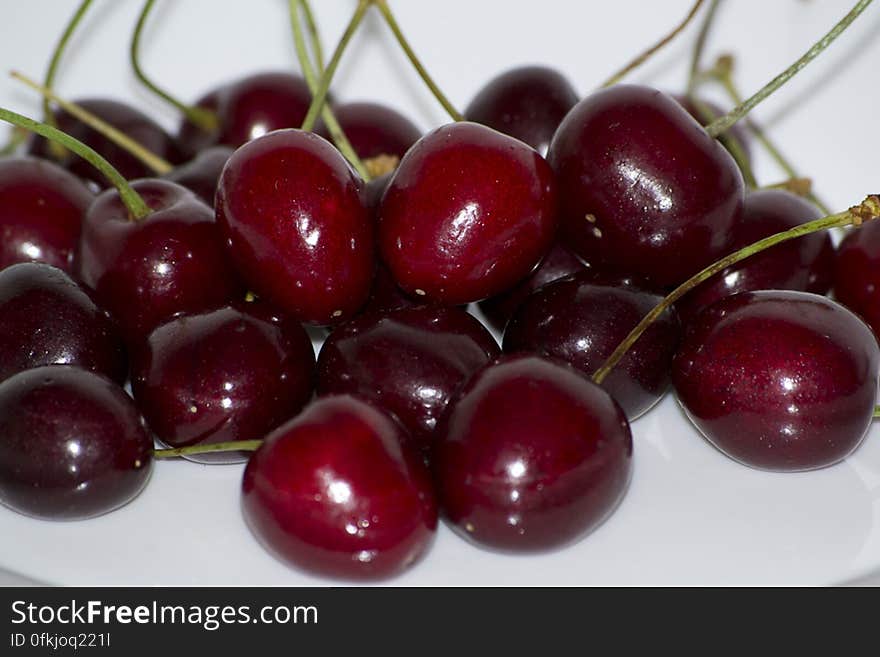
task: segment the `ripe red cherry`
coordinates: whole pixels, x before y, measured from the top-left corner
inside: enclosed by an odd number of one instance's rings
[[[95,196],[79,178],[51,162],[33,157],[0,157],[0,246],[0,269],[21,262],[39,261],[53,265],[71,273],[74,268],[74,258],[80,234],[83,215]]]
[[[217,188],[222,170],[233,151],[230,147],[214,146],[201,151],[191,160],[177,167],[163,177],[192,191],[208,205],[213,208]]]
[[[368,159],[383,155],[401,158],[414,143],[422,136],[422,132],[407,118],[392,108],[377,103],[361,102],[354,102],[333,106],[334,114],[356,153],[363,159]],[[330,135],[323,123],[319,122],[315,131],[330,141]]]
[[[116,190],[108,190],[101,194],[87,212],[83,227],[79,264],[82,281],[95,291],[99,303],[116,318],[127,341],[137,343],[159,324],[178,314],[216,308],[244,294],[243,285],[230,262],[212,211],[190,191],[169,181],[145,178],[131,184],[154,212],[140,221],[132,221]]]
[[[750,137],[750,132],[746,125],[746,121],[741,121],[730,128],[725,134],[735,141],[742,153],[749,161],[751,160]],[[671,97],[677,102],[696,120],[704,126],[709,124],[713,119],[706,119],[702,114],[699,107],[686,95],[675,94]],[[727,111],[716,104],[703,98],[698,98],[699,102],[703,104],[709,111],[712,117],[717,118],[727,115]]]
[[[561,201],[561,228],[564,242],[591,264],[642,274],[655,285],[676,285],[722,256],[730,246],[732,230],[741,212],[744,190],[741,174],[730,154],[669,96],[647,87],[620,85],[596,93],[581,101],[564,119],[551,144],[547,158],[557,175]]]
[[[353,315],[367,301],[375,268],[373,220],[365,205],[363,183],[336,149],[320,136],[298,130],[279,130],[249,142],[230,156],[218,186],[216,209],[217,218],[238,268],[256,293],[301,321],[316,324],[337,323]]]
[[[632,469],[632,442],[629,426],[621,409],[607,393],[572,368],[533,356],[505,357],[474,375],[445,417],[431,459],[441,507],[456,532],[479,545],[507,550],[526,551],[556,548],[576,540],[597,527],[617,505],[625,493]]]
[[[0,381],[20,371],[50,364],[74,365],[105,375],[121,384],[126,380],[128,373],[127,359],[122,341],[112,320],[65,272],[49,265],[34,263],[21,263],[0,271]]]
[[[590,270],[545,285],[527,298],[512,316],[505,332],[503,346],[505,353],[528,352],[537,353],[567,362],[589,377],[599,368],[642,318],[662,300],[662,296],[644,290],[631,283],[627,286],[604,283]],[[674,311],[667,310],[650,326],[622,360],[603,381],[602,385],[622,407],[630,421],[642,415],[660,400],[669,387],[671,363],[680,339],[680,326]]]
[[[732,458],[752,467],[782,471],[799,471],[824,467],[842,460],[858,447],[871,424],[877,393],[880,351],[871,330],[850,311],[823,296],[793,291],[744,292],[723,299],[705,309],[692,322],[673,365],[673,381],[679,400],[690,418],[711,443]]]
[[[163,443],[173,447],[263,438],[267,433],[301,410],[312,396],[315,359],[311,341],[300,325],[292,321],[270,322],[246,311],[243,303],[241,309],[226,307],[210,312],[176,318],[158,327],[152,332],[133,362],[132,389],[136,400],[150,428]],[[201,455],[192,459],[208,462],[244,460],[240,452]]]
[[[420,459],[403,445],[404,435],[399,425],[382,412],[348,395],[318,399],[300,415],[271,433],[247,463],[242,484],[244,518],[255,535],[268,550],[287,564],[325,575],[352,579],[388,577],[397,574],[417,560],[428,548],[436,531],[437,511],[429,474]]]
[[[473,316],[458,308],[420,307],[399,310],[385,314],[363,315],[334,330],[322,346],[318,361],[318,394],[351,394],[367,400],[395,415],[408,430],[420,448],[429,450],[436,425],[454,394],[472,374],[497,356],[500,351],[493,337]]]
[[[463,304],[500,293],[526,276],[549,250],[556,228],[556,195],[552,171],[540,154],[521,142],[481,125],[464,122],[443,126],[420,139],[404,157],[385,192],[380,205],[379,244],[383,260],[404,291],[449,305]]]
[[[149,477],[152,461],[152,442],[133,403],[123,390],[104,377],[75,367],[56,365],[27,370],[0,383],[0,502],[21,513],[45,519],[68,520],[89,518],[112,510],[128,502],[140,492]]]
[[[835,278],[834,293],[837,300],[861,316],[872,328],[875,334],[880,336],[880,222],[870,222],[850,232],[841,242],[838,248],[835,266]]]
[[[542,154],[546,153],[553,135],[564,117],[579,100],[577,94],[568,80],[556,70],[541,66],[524,66],[507,71],[490,80],[476,95],[466,109],[464,115],[467,120],[483,124],[527,143]]]

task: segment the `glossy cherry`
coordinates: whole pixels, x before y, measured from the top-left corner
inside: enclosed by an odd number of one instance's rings
[[[478,545],[506,550],[528,551],[558,548],[575,540],[596,528],[614,509],[625,493],[632,471],[632,441],[629,426],[621,409],[606,392],[570,367],[533,356],[506,357],[477,373],[468,383],[445,418],[433,452],[433,469],[441,508],[457,533]]]
[[[375,265],[373,220],[365,205],[363,183],[336,149],[320,136],[298,130],[279,130],[250,142],[237,150],[230,158],[223,172],[217,194],[216,214],[235,262],[252,289],[260,296],[302,321],[315,324],[338,323],[353,315],[366,301],[370,291]]]
[[[693,117],[702,125],[706,126],[714,120],[727,114],[727,110],[712,102],[702,98],[697,99],[709,112],[712,118],[706,118],[702,113],[700,108],[686,95],[675,94],[671,97],[681,105]],[[736,141],[738,148],[750,163],[751,157],[751,134],[745,121],[741,121],[730,128],[725,134]]]
[[[429,474],[417,455],[405,448],[403,430],[393,419],[368,404],[346,395],[319,399],[304,410],[302,414],[272,432],[247,463],[242,484],[242,506],[245,519],[259,541],[284,563],[321,574],[349,579],[378,578],[393,576],[411,565],[428,549],[436,530],[437,510]]]
[[[191,313],[216,308],[244,294],[244,287],[229,259],[211,209],[188,190],[170,181],[144,178],[131,184],[154,212],[142,220],[132,221],[116,190],[108,190],[101,194],[88,211],[84,222],[79,261],[81,279],[95,291],[98,302],[116,318],[127,341],[137,343],[159,324],[181,313]]]
[[[553,135],[564,117],[579,100],[578,96],[567,78],[554,69],[541,66],[524,66],[509,70],[495,77],[482,87],[465,110],[464,115],[467,120],[483,124],[527,143],[542,154],[546,154]]]
[[[74,268],[74,259],[85,211],[94,199],[94,194],[80,179],[55,164],[39,158],[22,156],[0,158],[0,269],[19,262],[39,261],[53,265],[71,273]]]
[[[512,317],[505,332],[503,346],[505,353],[529,352],[541,354],[569,363],[589,377],[599,368],[642,318],[662,300],[662,296],[649,292],[634,285],[617,285],[604,283],[590,270],[544,285],[524,300]],[[601,384],[622,407],[630,421],[640,416],[660,400],[669,387],[671,363],[680,339],[680,326],[674,311],[667,310],[647,330]]]
[[[877,397],[880,351],[871,330],[852,312],[823,296],[793,291],[757,291],[729,296],[704,309],[692,322],[674,362],[673,381],[678,397],[689,417],[711,443],[732,458],[752,467],[781,471],[799,471],[824,467],[842,460],[860,445],[870,425]]]
[[[385,314],[363,315],[334,330],[324,343],[318,358],[318,394],[351,394],[367,400],[396,416],[408,430],[419,447],[426,451],[430,448],[437,422],[453,396],[472,374],[497,356],[500,351],[493,337],[479,321],[462,309],[425,306],[398,310]]]
[[[870,222],[848,233],[839,244],[835,265],[835,283],[834,288],[835,298],[863,318],[872,328],[875,334],[880,336],[880,222]]]
[[[98,308],[92,298],[63,271],[47,264],[21,263],[0,271],[0,381],[20,371],[46,365],[57,364],[73,365],[105,375],[121,384],[125,382],[128,374],[128,364],[122,340],[114,323],[102,309]]]
[[[180,185],[192,191],[211,207],[213,207],[217,188],[222,170],[234,149],[221,146],[214,146],[202,150],[191,160],[177,167],[163,177]]]
[[[733,228],[742,210],[744,187],[741,174],[733,158],[673,98],[651,88],[628,85],[618,85],[596,93],[581,101],[563,120],[549,149],[548,160],[557,174],[561,201],[561,231],[566,244],[591,264],[642,274],[658,285],[676,285],[724,255],[730,246]]]
[[[395,279],[406,292],[449,305],[473,302],[502,292],[526,276],[549,250],[556,230],[556,194],[553,174],[545,160],[526,144],[479,124],[462,122],[435,129],[416,143],[403,158],[380,203],[379,244],[382,257]]]
[[[149,477],[152,461],[152,443],[134,404],[124,391],[105,377],[75,367],[55,365],[20,372],[0,384],[0,502],[21,513],[45,519],[70,520],[89,518],[112,510],[128,502],[140,492]]]
[[[377,103],[365,102],[351,102],[333,106],[333,113],[358,156],[364,160],[384,155],[402,158],[409,148],[422,136],[422,132],[407,118],[392,108]],[[330,141],[330,135],[323,123],[319,122],[314,131]]]

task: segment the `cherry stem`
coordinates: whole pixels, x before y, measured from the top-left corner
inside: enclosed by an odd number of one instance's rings
[[[307,16],[311,15],[307,0],[289,0],[290,15],[297,55],[308,85],[314,97],[318,90],[318,81],[316,72],[312,65],[306,44],[300,15],[300,11]],[[341,152],[365,181],[370,181],[369,170],[359,157],[345,134],[330,107],[325,103],[321,109],[321,116],[333,141]],[[323,74],[320,52],[321,48],[316,26],[313,22],[310,28],[313,49],[318,73]]]
[[[236,451],[255,451],[262,445],[263,441],[261,438],[256,440],[245,440],[199,445],[194,445],[186,447],[161,449],[157,449],[152,452],[155,459],[164,459],[190,455]]]
[[[700,63],[710,29],[714,21],[720,1],[721,0],[712,0],[700,29],[692,54],[687,91],[688,96],[692,98],[692,94],[698,82],[698,78],[701,68]]]
[[[716,120],[705,129],[713,138],[724,132],[744,117],[756,106],[788,81],[821,53],[870,5],[873,0],[859,0],[853,8],[823,37],[818,41],[801,57],[793,64],[777,76],[747,100],[731,110],[727,115]]]
[[[739,140],[729,133],[719,135],[718,139],[732,155],[742,173],[746,186],[750,189],[757,187],[757,182],[750,164],[749,159],[742,146]],[[689,100],[697,110],[703,125],[708,125],[717,117],[711,108],[704,102],[689,92]]]
[[[67,44],[93,0],[83,0],[74,14],[69,21],[55,48],[44,78],[44,86],[52,89],[55,77],[62,56]],[[44,117],[44,121],[50,125],[54,126],[54,118],[52,115],[49,99],[44,99],[43,105]]]
[[[725,257],[704,269],[677,287],[648,313],[619,345],[600,368],[593,374],[592,380],[599,385],[650,325],[668,308],[688,292],[703,282],[726,268],[766,249],[795,238],[823,230],[851,225],[857,226],[864,222],[880,217],[880,197],[871,194],[861,204],[843,212],[827,216],[770,236],[743,248]]]
[[[875,406],[873,417],[876,418],[880,417],[880,406]]]
[[[632,60],[625,66],[605,81],[601,86],[601,88],[609,87],[617,83],[629,73],[637,68],[676,37],[681,32],[686,28],[699,11],[705,0],[696,0],[688,13],[680,23],[669,33],[651,47],[640,54]]]
[[[26,129],[63,146],[83,158],[99,170],[118,191],[123,202],[128,210],[132,220],[139,220],[149,215],[152,211],[139,194],[133,189],[122,175],[105,159],[94,150],[85,144],[52,126],[32,119],[4,108],[0,107],[0,119],[19,127]]]
[[[306,22],[306,26],[309,31],[313,54],[315,59],[315,68],[318,72],[323,73],[325,67],[324,62],[323,49],[321,39],[313,13],[310,4],[307,0],[301,0],[301,9]]]
[[[426,85],[451,118],[456,122],[465,120],[463,116],[452,104],[429,75],[406,39],[386,0],[372,0],[373,4],[378,8],[402,49]]]
[[[165,174],[173,169],[173,165],[156,155],[134,140],[79,105],[60,98],[49,89],[37,83],[26,76],[16,71],[11,71],[10,76],[26,85],[63,108],[66,112],[92,128],[114,143],[133,155],[159,175]]]
[[[138,19],[130,44],[130,61],[136,76],[148,89],[183,113],[189,121],[205,132],[211,132],[217,130],[219,123],[216,113],[204,108],[188,105],[180,101],[156,85],[146,76],[139,63],[140,42],[142,33],[148,16],[156,0],[146,0]]]

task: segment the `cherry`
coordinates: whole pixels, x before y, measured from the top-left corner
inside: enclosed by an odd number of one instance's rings
[[[625,492],[632,471],[632,438],[623,411],[605,391],[571,368],[534,356],[508,356],[476,373],[457,398],[443,422],[431,457],[441,508],[458,534],[479,545],[507,550],[528,551],[561,547],[592,531],[611,513]]]
[[[835,278],[834,293],[837,300],[861,316],[872,328],[875,334],[880,336],[880,222],[870,222],[848,233],[839,244],[835,265]]]
[[[506,71],[489,81],[477,94],[465,110],[465,118],[469,121],[480,123],[525,142],[542,154],[546,154],[553,135],[564,117],[579,100],[578,96],[569,81],[556,70],[541,66],[524,66]]]
[[[244,517],[254,534],[274,555],[290,565],[334,577],[355,578],[379,578],[395,575],[412,564],[428,549],[436,530],[437,512],[429,474],[416,455],[403,445],[404,433],[401,427],[383,412],[350,396],[323,397],[306,408],[302,414],[273,431],[248,462],[242,482],[242,504]]]
[[[727,268],[690,292],[676,304],[682,318],[686,323],[702,308],[722,298],[738,292],[768,289],[785,289],[814,292],[822,295],[832,287],[835,256],[834,247],[828,232],[810,234],[778,245]],[[733,240],[729,251],[733,252],[766,237],[819,218],[821,214],[813,204],[791,193],[781,190],[760,190],[747,194],[741,219],[734,227]]]
[[[504,353],[534,352],[567,362],[588,376],[592,375],[642,318],[662,300],[662,296],[641,289],[632,283],[621,285],[603,283],[600,277],[590,270],[549,283],[525,299],[513,315],[504,333]],[[679,322],[674,312],[667,310],[647,330],[602,384],[623,409],[631,421],[647,411],[662,398],[669,386],[671,362],[680,339]]]
[[[718,105],[701,97],[696,100],[708,110],[711,117],[707,119],[702,113],[700,108],[695,104],[691,98],[683,94],[674,94],[670,96],[678,103],[696,120],[702,125],[708,125],[715,119],[723,116],[728,113]],[[742,154],[746,157],[747,161],[751,161],[750,132],[745,122],[740,122],[731,127],[724,135],[735,141]]]
[[[550,249],[556,228],[556,197],[553,173],[541,155],[523,143],[482,125],[464,122],[447,125],[427,134],[413,146],[401,162],[380,203],[379,244],[383,260],[404,291],[449,305],[473,302],[502,292],[526,276]]]
[[[358,156],[363,159],[369,159],[384,155],[402,158],[409,148],[422,136],[422,132],[407,118],[392,108],[376,103],[362,102],[334,105],[333,113]],[[329,141],[330,135],[323,123],[319,122],[314,131]]]
[[[0,269],[19,262],[39,261],[53,265],[71,273],[74,268],[74,258],[80,234],[83,214],[94,199],[94,194],[75,176],[53,163],[33,157],[0,157],[0,253]]]
[[[178,314],[217,308],[244,294],[244,287],[231,265],[211,209],[188,190],[169,181],[144,178],[131,184],[154,212],[139,221],[131,220],[117,190],[107,190],[99,196],[86,214],[80,252],[80,273],[83,281],[95,291],[97,299],[117,320],[127,341],[131,344],[139,343],[154,327]]]
[[[139,110],[125,103],[107,99],[85,99],[76,101],[79,106],[108,123],[131,138],[152,153],[169,162],[178,163],[183,159],[175,139],[171,137],[154,121]],[[55,124],[59,129],[91,147],[104,157],[128,180],[151,176],[154,172],[133,155],[106,137],[63,110],[56,110],[54,114]],[[104,176],[88,163],[73,153],[69,153],[58,163],[80,177],[93,182],[104,189],[108,184]],[[53,154],[45,139],[34,136],[29,147],[31,153],[53,161]]]
[[[359,314],[364,315],[380,313],[406,308],[410,308],[420,305],[418,301],[402,291],[386,267],[380,262],[377,267],[369,297]]]
[[[693,422],[713,445],[734,459],[752,467],[782,471],[808,470],[827,466],[842,460],[858,447],[870,426],[877,394],[880,351],[871,330],[849,310],[827,298],[809,293],[789,291],[743,292],[721,300],[706,308],[692,322],[673,364],[673,382],[680,402]]]
[[[453,395],[474,372],[499,355],[500,349],[491,334],[472,316],[459,308],[420,307],[397,310],[386,314],[363,315],[335,329],[323,344],[318,360],[318,394],[351,394],[367,400],[396,416],[407,429],[419,447],[426,451],[430,448],[436,425]]]
[[[373,221],[365,205],[363,183],[336,149],[320,136],[298,130],[278,130],[245,144],[231,156],[222,174],[218,190],[216,208],[217,218],[238,268],[256,293],[301,321],[316,324],[338,323],[353,315],[367,301],[375,267]]]
[[[233,149],[221,146],[214,146],[201,151],[191,160],[177,167],[163,177],[191,190],[207,204],[213,208],[217,188],[222,170],[226,162],[232,154]]]
[[[152,461],[152,444],[134,404],[123,390],[104,377],[75,367],[54,364],[21,372],[0,383],[0,502],[21,513],[45,519],[68,520],[89,518],[122,506],[138,494],[149,477]]]
[[[730,247],[731,233],[742,209],[744,186],[741,174],[730,154],[669,96],[647,87],[620,85],[596,93],[581,101],[564,119],[552,141],[547,159],[557,173],[562,207],[561,218],[562,239],[580,256],[592,264],[642,274],[656,285],[676,285],[716,260]]]

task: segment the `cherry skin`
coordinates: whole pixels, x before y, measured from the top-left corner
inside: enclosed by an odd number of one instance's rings
[[[422,136],[422,132],[407,118],[392,108],[380,104],[367,102],[353,102],[333,106],[333,112],[347,138],[360,158],[369,159],[384,155],[402,158],[409,148]],[[329,132],[323,122],[319,122],[314,131],[329,140],[331,139]]]
[[[52,364],[74,365],[106,376],[122,384],[128,376],[128,366],[124,345],[115,325],[108,315],[96,305],[90,296],[63,271],[46,264],[21,262],[0,272],[0,382],[19,371]]]
[[[534,551],[561,547],[591,532],[611,513],[625,493],[632,471],[632,441],[629,426],[621,409],[607,393],[570,367],[533,356],[509,356],[475,374],[447,413],[432,455],[433,469],[441,508],[456,532],[477,545],[511,551]]]
[[[450,306],[480,300],[506,290],[527,275],[550,249],[556,228],[556,195],[553,174],[545,160],[526,144],[481,125],[463,122],[442,127],[424,136],[406,153],[385,192],[380,205],[379,242],[381,257],[405,292]]]
[[[835,298],[863,318],[872,328],[875,334],[880,336],[880,222],[869,222],[849,232],[839,245],[835,265]]]
[[[369,296],[375,265],[373,220],[365,205],[363,183],[338,151],[326,140],[311,133],[291,129],[276,131],[249,142],[232,155],[223,171],[217,193],[216,215],[235,263],[255,293],[303,322],[321,325],[338,323],[350,317],[363,306]]]
[[[579,99],[570,82],[556,70],[540,66],[524,66],[507,71],[490,80],[476,95],[466,109],[464,115],[467,120],[480,123],[527,143],[543,155],[547,152],[552,137],[562,120]]]
[[[437,509],[428,471],[416,454],[405,447],[404,431],[393,419],[366,403],[349,396],[334,396],[316,400],[297,417],[273,431],[250,459],[243,475],[242,506],[245,520],[261,543],[286,564],[320,574],[349,579],[374,579],[394,576],[413,564],[429,547],[436,531]]]
[[[210,312],[176,318],[154,329],[133,363],[132,388],[135,399],[149,426],[162,442],[172,447],[263,438],[267,433],[300,411],[310,399],[313,391],[315,357],[310,338],[297,322],[267,322],[257,315],[229,306]],[[223,452],[190,457],[201,462],[228,462],[246,460],[241,453]]]
[[[729,296],[704,309],[692,322],[673,365],[673,382],[680,402],[693,422],[710,442],[730,457],[755,468],[782,471],[800,471],[825,467],[844,459],[860,445],[871,423],[877,394],[880,351],[871,330],[853,313],[828,298],[809,293],[790,291],[756,291]]]
[[[190,161],[182,164],[163,176],[167,180],[174,182],[192,191],[208,205],[213,208],[217,188],[222,170],[234,149],[221,146],[214,146],[202,150]]]
[[[706,126],[715,119],[726,115],[727,111],[716,104],[703,98],[698,99],[709,111],[712,118],[706,119],[702,114],[699,107],[686,95],[675,94],[671,97],[678,103],[696,120],[702,125]],[[741,121],[730,128],[725,134],[735,141],[748,162],[751,162],[750,132],[746,125],[746,121]]]
[[[21,513],[43,519],[74,520],[97,516],[124,505],[140,492],[149,477],[152,463],[152,443],[134,404],[124,391],[105,377],[72,366],[54,365],[20,372],[0,384],[0,502]]]
[[[676,285],[718,259],[730,246],[732,230],[741,213],[744,191],[742,176],[730,154],[669,96],[644,86],[620,85],[595,93],[580,102],[564,119],[552,141],[547,158],[558,177],[561,202],[561,233],[566,245],[591,264],[644,275],[656,286]]]
[[[420,305],[418,301],[401,290],[386,267],[380,262],[377,267],[369,297],[359,314],[364,315],[382,313],[405,308],[410,308]]]
[[[384,314],[363,315],[335,329],[323,344],[318,360],[318,394],[351,394],[369,401],[397,417],[410,433],[418,447],[426,451],[430,448],[437,422],[454,394],[474,372],[499,355],[500,350],[492,335],[472,316],[462,309],[424,306],[399,310]]]
[[[677,304],[677,310],[685,323],[695,316],[699,310],[724,297],[740,292],[767,289],[782,289],[813,292],[824,295],[832,286],[835,252],[829,233],[824,231],[811,234],[783,243],[752,256],[724,270],[687,294]],[[781,190],[760,190],[747,194],[741,219],[734,227],[733,240],[728,252],[733,252],[769,236],[819,218],[821,214],[813,204],[791,193]]]
[[[84,213],[94,199],[92,191],[77,177],[53,163],[34,157],[21,156],[0,158],[0,245],[0,269],[22,262],[38,261],[48,263],[71,273],[74,269],[74,260]]]
[[[664,298],[633,285],[603,284],[592,271],[585,272],[552,282],[537,290],[521,304],[507,325],[503,345],[505,353],[525,352],[542,354],[568,363],[589,377],[599,368],[642,318]],[[674,311],[667,310],[648,329],[601,384],[620,405],[630,421],[645,413],[658,402],[669,388],[671,364],[680,339],[680,326]]]
[[[117,192],[110,189],[101,194],[87,212],[84,222],[79,262],[82,281],[95,291],[98,302],[114,316],[129,344],[139,343],[156,326],[178,314],[198,312],[219,307],[244,294],[244,288],[228,257],[212,211],[190,191],[169,181],[144,178],[131,184],[154,212],[139,221],[131,220]]]

